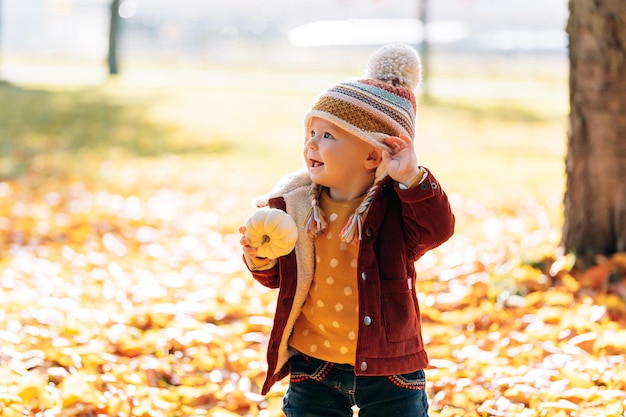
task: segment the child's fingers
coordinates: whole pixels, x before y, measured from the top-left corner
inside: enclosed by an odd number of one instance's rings
[[[249,247],[251,242],[250,241],[250,240],[246,234],[246,230],[245,226],[241,226],[239,229],[240,234],[241,232],[240,243],[241,245],[245,247]]]
[[[385,137],[384,142],[392,149],[394,149],[399,144],[400,140],[399,141],[400,138],[392,136],[390,136],[386,138]]]
[[[411,147],[412,142],[409,137],[403,135],[399,137],[395,136],[390,136],[384,139],[385,143],[391,148],[391,153],[395,154],[407,148]]]
[[[256,248],[249,246],[243,246],[243,250],[247,257],[248,256],[250,258],[255,258],[257,255],[257,248]]]

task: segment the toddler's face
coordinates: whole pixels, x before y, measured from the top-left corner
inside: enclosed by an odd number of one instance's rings
[[[309,174],[313,182],[331,189],[333,198],[353,198],[359,195],[353,196],[356,187],[361,188],[365,179],[373,178],[373,171],[377,163],[373,161],[381,153],[370,144],[330,122],[314,116],[309,123],[303,152]]]

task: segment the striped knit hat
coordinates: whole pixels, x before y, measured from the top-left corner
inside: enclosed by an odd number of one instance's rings
[[[318,96],[311,109],[305,114],[304,123],[306,128],[312,117],[319,117],[334,124],[379,148],[388,148],[383,139],[389,136],[407,135],[413,140],[417,106],[414,93],[420,82],[421,69],[418,55],[414,49],[404,44],[393,44],[382,47],[371,56],[366,72],[366,78],[353,81],[343,81],[331,87]]]
[[[383,142],[386,137],[405,135],[414,140],[417,105],[414,92],[421,82],[421,67],[419,57],[415,49],[403,44],[393,44],[382,47],[371,56],[364,79],[340,82],[321,93],[303,119],[306,131],[312,117],[317,117],[326,120],[380,149],[391,149]],[[352,242],[356,234],[360,238],[361,219],[366,212],[377,188],[379,182],[386,174],[382,163],[377,169],[375,182],[363,201],[342,232],[342,240]],[[322,234],[326,227],[326,222],[317,202],[321,188],[317,184],[313,184],[310,192],[311,206],[307,228],[313,235]]]

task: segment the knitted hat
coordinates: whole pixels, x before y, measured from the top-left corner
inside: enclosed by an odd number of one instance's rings
[[[385,137],[405,135],[413,139],[415,126],[417,106],[414,93],[420,82],[421,70],[419,56],[413,48],[403,44],[393,44],[382,47],[371,56],[366,71],[366,78],[353,81],[343,81],[331,87],[318,96],[310,110],[305,114],[304,123],[306,129],[312,117],[319,117],[332,123],[379,148],[388,148],[384,141]]]
[[[391,150],[384,142],[386,137],[405,135],[414,140],[417,106],[414,91],[419,85],[421,78],[421,69],[419,57],[415,49],[403,44],[391,44],[381,48],[370,57],[365,78],[352,81],[343,81],[331,87],[320,94],[309,111],[305,114],[304,123],[306,131],[312,117],[318,117],[328,121],[348,132],[380,149]],[[375,173],[375,182],[342,231],[341,237],[344,242],[352,242],[355,237],[361,238],[361,228],[362,218],[367,211],[380,181],[386,174],[382,163]],[[310,192],[311,209],[305,226],[311,235],[318,235],[323,233],[327,225],[318,203],[321,187],[317,184],[312,184]]]

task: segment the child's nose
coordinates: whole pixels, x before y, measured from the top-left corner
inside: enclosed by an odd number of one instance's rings
[[[306,143],[305,146],[307,148],[314,149],[314,150],[318,149],[318,144],[315,138],[309,138]]]

